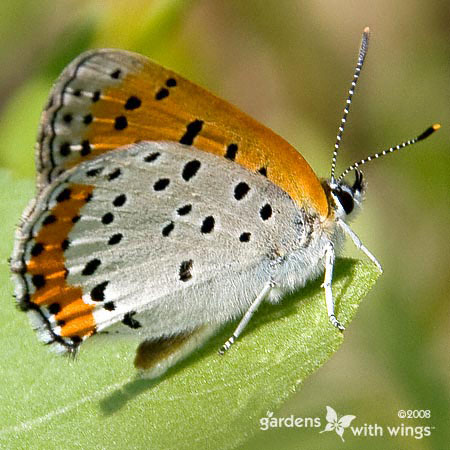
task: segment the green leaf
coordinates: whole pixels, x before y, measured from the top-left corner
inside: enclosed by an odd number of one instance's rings
[[[49,81],[44,78],[36,77],[16,90],[5,106],[0,123],[0,141],[2,145],[0,152],[0,166],[6,168],[14,170],[14,173],[23,176],[34,176],[34,156],[33,149],[37,136],[36,125],[37,119],[40,115],[46,98],[48,94]]]
[[[280,305],[263,305],[242,337],[223,357],[216,353],[235,325],[230,324],[203,348],[157,381],[137,379],[133,367],[134,351],[138,343],[96,336],[85,343],[79,356],[74,360],[53,354],[36,339],[25,315],[15,307],[6,259],[11,254],[14,224],[18,222],[19,214],[33,193],[32,181],[16,181],[3,169],[0,173],[1,243],[0,295],[3,307],[0,322],[0,357],[2,362],[0,370],[0,448],[132,448],[175,449],[232,448],[243,442],[259,429],[259,418],[267,416],[267,411],[275,411],[303,380],[323,364],[340,347],[344,336],[328,323],[321,280],[310,283],[308,287],[284,299]],[[372,264],[341,259],[335,268],[334,290],[337,301],[337,316],[348,327],[359,303],[374,283],[378,275]]]

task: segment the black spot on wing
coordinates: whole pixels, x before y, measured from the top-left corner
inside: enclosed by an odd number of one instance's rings
[[[36,274],[32,276],[32,282],[36,289],[39,289],[45,286],[46,283],[45,276],[41,274]]]
[[[108,245],[115,245],[119,243],[122,240],[123,236],[121,233],[116,233],[110,237],[108,241]]]
[[[81,272],[83,276],[88,276],[93,275],[98,268],[101,264],[101,262],[99,259],[95,258],[95,259],[90,260],[85,266]]]
[[[91,153],[91,148],[90,141],[88,140],[83,140],[81,146],[82,146],[81,153],[80,151],[81,156],[86,156]]]
[[[258,171],[259,173],[265,177],[267,177],[267,168],[265,167],[261,167]]]
[[[203,121],[197,119],[187,125],[185,134],[182,136],[179,142],[186,145],[192,145],[194,140],[200,132],[202,129],[203,125]]]
[[[92,96],[92,101],[93,103],[97,102],[100,98],[101,93],[99,92],[101,91],[95,91]]]
[[[117,196],[116,196],[114,200],[113,201],[113,205],[116,207],[120,207],[124,205],[127,199],[125,194],[121,194]]]
[[[231,144],[229,144],[226,150],[225,157],[226,158],[232,161],[234,161],[235,160],[238,149],[238,148],[237,144],[233,143]]]
[[[201,165],[200,161],[196,160],[192,160],[185,164],[185,165],[182,172],[182,178],[186,181],[188,181],[196,175],[201,166]]]
[[[247,232],[243,232],[240,236],[239,238],[240,242],[249,242],[251,235],[251,233]]]
[[[55,223],[57,219],[56,220],[56,216],[50,214],[43,220],[42,224],[45,226]]]
[[[161,87],[155,95],[155,99],[157,100],[161,100],[169,96],[170,92],[167,88],[171,88],[176,86],[177,84],[176,80],[173,78],[168,78],[166,81],[166,87]]]
[[[166,178],[161,178],[155,182],[153,187],[155,191],[160,191],[164,190],[169,186],[170,182],[170,180]]]
[[[116,70],[110,74],[111,78],[115,79],[119,79],[119,78],[121,74],[121,70],[119,69]]]
[[[250,190],[250,188],[248,184],[244,182],[241,182],[237,184],[234,189],[234,196],[237,201],[242,200],[247,194]]]
[[[114,127],[117,131],[123,130],[128,127],[128,122],[126,117],[122,115],[115,118]]]
[[[61,307],[59,303],[55,302],[48,306],[48,312],[53,315],[54,315],[60,312],[61,311]]]
[[[105,310],[109,311],[113,311],[115,310],[115,306],[114,302],[105,302],[103,306]]]
[[[177,209],[177,211],[178,215],[183,216],[189,214],[192,209],[192,205],[191,204],[187,204]]]
[[[60,203],[64,201],[69,200],[71,196],[71,191],[69,188],[65,188],[57,195],[56,200],[59,204]]]
[[[155,98],[157,100],[161,100],[169,96],[169,90],[166,88],[162,88],[156,93]]]
[[[133,329],[141,328],[143,326],[140,324],[141,323],[132,317],[137,313],[135,311],[131,311],[127,313],[126,313],[122,321],[123,324]]]
[[[192,273],[193,261],[192,259],[190,260],[184,261],[180,264],[179,273],[179,277],[181,281],[185,282],[192,278]]]
[[[120,168],[117,168],[115,169],[107,175],[107,177],[108,181],[112,181],[116,179],[121,176],[122,172]]]
[[[134,110],[140,107],[142,102],[141,101],[138,97],[134,96],[130,96],[126,102],[124,108],[127,110]]]
[[[67,156],[71,153],[70,143],[69,142],[65,142],[60,145],[59,151],[61,155],[62,156],[66,157]]]
[[[272,208],[270,204],[265,204],[260,210],[260,215],[261,219],[265,221],[269,219],[272,215]]]
[[[103,215],[101,220],[102,224],[107,225],[113,222],[114,218],[114,215],[111,213],[109,212]]]
[[[154,152],[149,154],[144,157],[144,161],[150,163],[156,161],[160,154],[159,152]]]
[[[104,301],[105,297],[104,295],[105,291],[106,288],[109,283],[109,281],[105,281],[95,286],[91,291],[91,299],[94,301]]]
[[[207,234],[212,232],[214,228],[215,224],[215,220],[213,216],[209,216],[204,219],[201,227],[201,231],[203,234]]]
[[[162,235],[165,237],[169,236],[172,231],[173,231],[174,227],[174,222],[170,222],[170,223],[163,227],[162,231]]]
[[[94,177],[99,175],[103,170],[105,168],[101,167],[96,168],[92,169],[91,169],[86,172],[86,176],[90,177]]]
[[[44,251],[44,247],[43,244],[38,242],[39,243],[35,243],[31,250],[31,254],[33,257],[37,257],[38,256]]]

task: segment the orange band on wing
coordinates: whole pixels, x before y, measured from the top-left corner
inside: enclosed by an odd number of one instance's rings
[[[34,241],[43,248],[37,255],[31,257],[27,265],[27,270],[31,275],[36,289],[30,300],[36,305],[50,307],[52,304],[55,311],[55,318],[61,328],[60,336],[67,337],[77,336],[81,338],[91,335],[95,330],[96,325],[92,313],[95,306],[86,304],[83,300],[81,287],[69,285],[66,280],[67,269],[65,264],[64,245],[70,232],[74,225],[74,218],[78,217],[82,207],[88,200],[93,190],[93,186],[70,184],[70,198],[63,202],[57,203],[48,213],[46,217],[48,224],[44,221]]]

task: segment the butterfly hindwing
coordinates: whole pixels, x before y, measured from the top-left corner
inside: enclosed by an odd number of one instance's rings
[[[325,195],[319,181],[303,157],[283,139],[236,108],[176,74],[137,54],[119,50],[97,50],[82,54],[66,68],[53,88],[48,105],[42,116],[36,155],[38,171],[38,185],[40,189],[64,171],[87,159],[91,159],[122,146],[133,144],[139,141],[155,141],[168,140],[185,144],[236,162],[251,171],[265,174],[268,178],[288,193],[299,205],[308,204],[314,207],[321,215],[326,216],[328,209]],[[285,167],[290,167],[287,177]]]
[[[148,142],[117,150],[80,164],[62,175],[41,192],[37,200],[41,207],[34,211],[19,231],[13,263],[19,282],[16,294],[25,306],[41,319],[41,330],[48,340],[70,347],[94,333],[114,326],[121,333],[130,333],[149,339],[185,333],[211,323],[219,324],[238,316],[246,310],[275,270],[277,261],[290,249],[298,247],[305,236],[304,213],[287,194],[262,175],[253,173],[227,160],[186,145],[168,142]],[[219,296],[211,297],[211,292],[222,292]]]

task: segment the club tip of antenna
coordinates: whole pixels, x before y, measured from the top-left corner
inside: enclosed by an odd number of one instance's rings
[[[436,123],[432,125],[432,126],[433,131],[436,131],[440,129],[441,128],[441,124],[440,123]]]
[[[370,32],[370,28],[367,26],[366,26],[363,31],[365,34],[369,34]]]
[[[417,137],[417,141],[420,141],[425,139],[435,132],[435,131],[439,130],[441,126],[439,123],[436,123],[426,129],[422,134]]]

